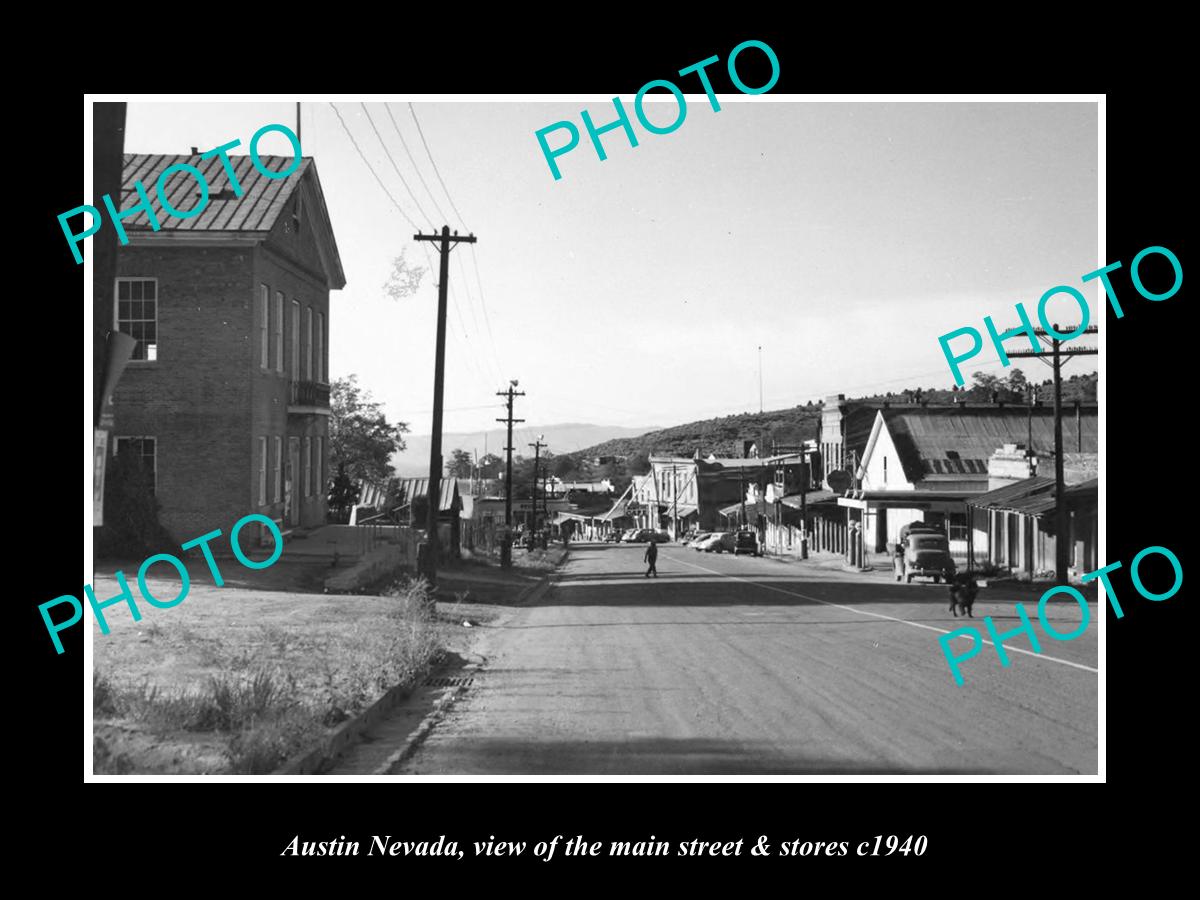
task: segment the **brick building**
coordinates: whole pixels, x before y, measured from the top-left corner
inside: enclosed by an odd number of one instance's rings
[[[153,185],[166,167],[183,162],[203,171],[209,187],[209,203],[198,215],[184,219],[165,214],[152,187],[148,192],[162,228],[153,231],[145,209],[123,220],[130,242],[119,250],[112,326],[140,341],[114,395],[114,450],[140,453],[152,470],[163,525],[181,542],[218,528],[227,536],[233,523],[249,512],[262,513],[290,527],[310,527],[325,523],[329,401],[329,292],[346,284],[314,161],[306,157],[287,178],[268,179],[252,166],[249,156],[230,156],[243,196],[236,197],[219,158],[126,154],[120,209],[129,210],[139,201],[133,182]],[[166,196],[173,209],[188,210],[200,202],[195,179],[178,172],[167,181]],[[273,172],[286,171],[293,159],[263,156],[260,161]]]

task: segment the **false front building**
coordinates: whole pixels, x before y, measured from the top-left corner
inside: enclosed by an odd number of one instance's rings
[[[287,178],[265,178],[246,156],[230,156],[243,195],[236,197],[219,158],[126,154],[120,209],[129,211],[139,200],[133,183],[153,184],[167,167],[183,162],[200,170],[209,184],[209,202],[197,216],[181,219],[164,212],[154,191],[150,197],[161,226],[156,232],[143,209],[123,221],[130,242],[119,250],[112,327],[139,341],[114,394],[114,449],[119,453],[136,453],[151,472],[162,523],[181,542],[218,528],[227,536],[233,523],[250,512],[266,515],[288,528],[317,526],[325,522],[329,402],[329,291],[344,288],[345,279],[315,165],[308,157]],[[179,171],[163,186],[171,208],[188,211],[200,202],[195,179]],[[293,159],[260,157],[272,172],[286,171]]]

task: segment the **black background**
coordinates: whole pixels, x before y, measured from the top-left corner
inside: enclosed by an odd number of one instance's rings
[[[82,627],[63,634],[67,653],[56,657],[35,607],[49,598],[80,591],[83,574],[76,551],[81,466],[91,467],[80,416],[78,366],[59,338],[83,303],[82,268],[74,264],[55,217],[80,203],[81,92],[65,86],[27,106],[30,147],[8,174],[25,194],[8,214],[34,233],[12,232],[9,252],[26,290],[9,301],[17,320],[9,336],[18,362],[10,376],[10,525],[10,566],[19,583],[10,598],[24,662],[9,682],[17,697],[6,732],[18,760],[9,775],[32,791],[25,822],[45,852],[176,873],[183,882],[230,866],[254,883],[370,876],[401,889],[428,882],[452,890],[469,871],[477,878],[512,873],[514,888],[549,873],[567,879],[604,871],[635,877],[732,872],[741,886],[756,875],[806,877],[905,879],[947,888],[948,871],[975,871],[961,891],[1013,873],[1043,853],[1074,866],[1080,846],[1119,829],[1118,812],[1165,797],[1168,780],[1190,763],[1180,736],[1186,724],[1187,588],[1156,604],[1136,597],[1128,578],[1128,561],[1146,545],[1169,546],[1187,569],[1191,387],[1183,373],[1192,339],[1185,313],[1187,287],[1161,304],[1143,300],[1129,284],[1128,263],[1144,246],[1166,245],[1188,269],[1183,230],[1185,145],[1176,128],[1186,102],[1159,81],[1153,89],[1114,89],[1120,78],[1084,66],[1098,51],[1077,46],[1063,66],[1039,67],[1029,46],[989,65],[964,48],[914,67],[906,50],[884,62],[840,35],[789,28],[720,29],[662,39],[634,26],[612,27],[585,42],[578,28],[553,40],[470,42],[461,35],[435,41],[398,39],[396,52],[365,55],[329,34],[327,83],[278,56],[269,78],[247,77],[265,67],[240,56],[238,69],[206,63],[204,81],[155,77],[155,67],[108,72],[93,89],[120,91],[262,91],[603,93],[628,100],[641,85],[715,54],[723,61],[709,69],[717,93],[732,92],[722,64],[733,46],[749,37],[765,40],[779,56],[782,76],[772,92],[1107,91],[1107,260],[1125,263],[1113,277],[1126,314],[1106,317],[1107,560],[1126,563],[1113,579],[1126,615],[1107,614],[1107,751],[1102,770],[1120,798],[1103,802],[1085,787],[1050,784],[705,784],[605,783],[601,784],[391,783],[225,787],[203,793],[191,783],[83,785],[91,738],[83,734]],[[291,860],[277,855],[295,834],[308,841],[390,834],[396,839],[537,840],[582,834],[589,840],[746,840],[743,857],[718,859],[562,859],[413,860],[400,857]],[[882,834],[927,834],[930,848],[923,858],[751,858],[747,853],[760,833],[772,840],[860,841]],[[739,71],[750,86],[767,80],[753,50],[739,58]],[[83,369],[92,357],[85,333]],[[1148,566],[1143,578],[1161,589]]]

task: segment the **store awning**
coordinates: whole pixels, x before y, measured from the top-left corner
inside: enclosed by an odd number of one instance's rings
[[[673,516],[677,516],[682,519],[697,512],[699,508],[694,504],[690,504],[680,503],[678,504],[666,504],[664,511],[666,515]]]

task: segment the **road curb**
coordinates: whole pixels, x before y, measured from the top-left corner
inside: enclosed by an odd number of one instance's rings
[[[374,775],[390,775],[407,761],[425,741],[453,704],[469,689],[465,686],[459,686],[454,688],[436,702],[434,707],[425,717],[409,737],[378,767],[371,773]],[[525,588],[514,601],[513,606],[524,606],[542,597],[558,579],[558,569],[542,577],[538,582]],[[463,671],[472,673],[472,677],[483,668],[477,664],[472,664],[465,667]]]
[[[325,766],[334,762],[359,740],[362,733],[376,723],[411,694],[415,686],[411,684],[393,686],[363,712],[345,722],[317,746],[294,757],[272,774],[297,775],[319,774]]]
[[[296,775],[319,774],[323,768],[333,764],[360,740],[362,734],[410,697],[419,684],[394,685],[365,710],[341,725],[319,745],[293,757],[273,774]],[[466,688],[456,687],[436,702],[435,707],[399,750],[390,756],[387,762],[372,774],[388,774],[384,770],[400,764],[410,756],[425,738],[441,715]],[[544,595],[557,575],[557,569],[522,590],[513,601],[513,606],[524,606]],[[433,677],[442,668],[437,668],[427,677]],[[471,665],[465,668],[475,671],[479,666]],[[567,559],[565,555],[559,564]]]
[[[411,735],[379,766],[370,773],[373,775],[390,775],[414,754],[456,700],[467,691],[467,687],[460,685],[451,689],[436,702],[433,709],[428,713]],[[474,672],[480,669],[476,664],[464,668],[464,672],[469,671]]]

